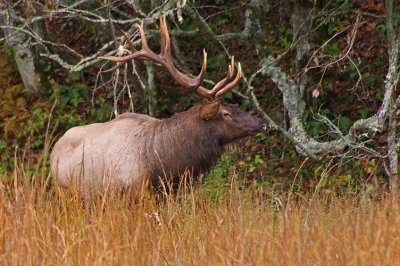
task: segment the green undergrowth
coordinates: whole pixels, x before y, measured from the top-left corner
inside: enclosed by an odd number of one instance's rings
[[[92,105],[87,105],[91,100],[91,94],[89,88],[84,83],[80,82],[80,77],[76,73],[68,74],[62,83],[51,78],[51,69],[43,71],[43,77],[36,77],[41,80],[40,86],[37,91],[28,90],[23,85],[17,73],[11,50],[4,46],[0,53],[0,97],[0,175],[6,175],[14,170],[15,158],[26,163],[29,168],[38,168],[34,166],[41,161],[43,150],[48,149],[61,134],[73,126],[88,124],[92,121],[105,121],[110,118],[112,107],[102,97],[96,98]]]

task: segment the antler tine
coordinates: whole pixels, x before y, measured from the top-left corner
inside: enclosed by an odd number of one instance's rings
[[[127,42],[130,49],[132,53],[136,53],[137,51],[134,46],[127,33],[121,30],[121,32],[124,36],[126,42]],[[117,69],[123,65],[124,64],[124,60],[123,62],[119,62],[113,67],[109,69],[103,71],[104,73],[111,72]],[[104,56],[106,57],[98,57],[101,59],[105,59],[113,61],[109,58],[116,58],[114,57],[110,57]]]
[[[199,86],[198,91],[200,91],[201,95],[203,95],[203,97],[211,98],[215,98],[217,93],[222,89],[226,86],[226,84],[232,80],[234,71],[234,58],[233,55],[231,59],[231,63],[228,67],[228,69],[227,76],[223,79],[215,84],[213,88],[210,90],[207,89],[201,86]]]
[[[234,61],[235,63],[234,58],[234,56],[232,56],[231,59],[231,63],[228,68],[228,79],[231,79],[233,75],[234,69]]]
[[[143,27],[140,25],[136,24],[139,30],[141,38],[141,43],[142,49],[139,51],[137,51],[136,50],[133,46],[134,52],[126,56],[119,57],[115,56],[102,56],[98,57],[98,58],[107,60],[115,62],[122,62],[120,63],[126,62],[139,57],[144,57],[154,61],[159,62],[159,58],[158,57],[148,46],[147,41]],[[129,43],[130,42],[131,44],[131,41],[127,42]],[[131,49],[132,50],[132,46]]]
[[[161,40],[161,50],[160,54],[163,55],[171,56],[170,41],[170,39],[166,23],[166,18],[165,16],[161,16],[160,18],[160,22]]]
[[[138,28],[140,33],[141,40],[141,44],[142,50],[150,52],[153,54],[155,53],[151,50],[150,49],[147,42],[147,38],[146,38],[144,29],[142,25],[137,25]]]
[[[167,69],[177,82],[183,87],[189,89],[194,89],[198,94],[197,89],[200,85],[203,79],[206,70],[207,58],[207,53],[203,49],[203,62],[201,70],[198,76],[191,78],[185,75],[176,68],[173,62],[171,54],[170,41],[165,15],[162,15],[160,19],[161,37],[161,51],[158,55],[153,52],[148,46],[144,30],[142,26],[138,26],[140,32],[141,38],[141,42],[142,50],[133,52],[131,42],[127,41],[132,53],[129,55],[121,57],[111,56],[103,56],[98,58],[104,59],[115,62],[126,62],[136,58],[145,58],[159,63],[166,67]],[[198,95],[203,96],[202,93]]]
[[[121,32],[124,36],[125,40],[128,44],[129,47],[132,53],[138,52],[137,51],[134,46],[127,33],[121,30]]]
[[[188,77],[179,71],[175,66],[172,59],[171,50],[170,39],[168,30],[166,22],[166,16],[162,15],[160,18],[161,43],[161,50],[159,55],[161,62],[169,71],[178,83],[182,86],[189,89],[196,89],[197,94],[197,89],[200,85],[203,79],[206,70],[207,58],[207,53],[203,48],[203,62],[201,70],[198,76],[194,78]]]
[[[231,81],[233,76],[234,70],[234,58],[233,55],[231,59],[231,63],[228,67],[227,77],[217,83],[213,88],[211,91],[215,94],[229,82]]]
[[[241,65],[239,62],[238,66],[238,70],[235,79],[226,85],[215,94],[215,98],[218,98],[223,94],[227,92],[232,89],[235,85],[239,83],[242,76],[242,72]]]

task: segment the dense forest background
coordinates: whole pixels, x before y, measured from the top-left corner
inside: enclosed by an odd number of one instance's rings
[[[281,193],[289,188],[308,193],[317,189],[324,193],[338,193],[349,190],[364,190],[397,189],[399,136],[397,119],[400,103],[396,89],[399,77],[400,5],[397,1],[367,0],[352,1],[346,0],[325,1],[221,0],[165,0],[137,1],[133,0],[107,1],[88,0],[74,1],[65,0],[15,1],[0,0],[0,176],[11,177],[17,161],[25,162],[26,173],[35,172],[38,165],[47,165],[48,152],[55,140],[71,127],[96,122],[107,121],[126,111],[143,113],[162,118],[181,112],[200,100],[197,96],[180,88],[163,68],[151,62],[136,60],[112,72],[103,72],[114,65],[96,57],[103,55],[126,54],[130,51],[121,31],[127,32],[139,50],[140,38],[135,24],[143,24],[148,35],[149,45],[156,51],[159,46],[159,32],[158,21],[161,13],[167,14],[175,64],[187,74],[197,74],[201,66],[203,47],[208,52],[208,64],[204,85],[210,87],[225,76],[231,56],[241,63],[244,73],[242,82],[231,92],[224,96],[225,101],[240,104],[244,110],[254,110],[269,123],[269,132],[240,142],[235,149],[224,155],[209,179],[216,191],[225,188],[232,176],[237,176],[243,186],[257,186],[267,194]]]

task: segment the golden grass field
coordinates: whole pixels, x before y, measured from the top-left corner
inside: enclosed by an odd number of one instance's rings
[[[296,197],[287,195],[279,200],[263,198],[257,189],[238,190],[234,182],[221,199],[211,201],[201,186],[178,194],[155,198],[154,192],[146,194],[140,199],[132,200],[110,194],[100,197],[87,208],[76,194],[48,184],[48,178],[39,173],[28,179],[22,170],[16,170],[9,180],[0,183],[0,265],[7,265],[396,265],[400,265],[400,215],[398,201],[388,196],[377,197],[369,195],[322,196],[317,193],[309,197]]]

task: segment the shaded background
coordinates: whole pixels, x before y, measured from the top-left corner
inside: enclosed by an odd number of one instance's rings
[[[0,4],[0,143],[1,160],[0,174],[6,179],[11,177],[16,159],[24,161],[27,173],[34,172],[38,164],[47,164],[47,152],[56,139],[73,126],[109,120],[127,110],[163,118],[184,110],[199,100],[197,96],[180,88],[163,68],[150,62],[136,60],[112,73],[101,73],[112,65],[96,59],[98,55],[114,54],[119,45],[124,45],[121,30],[128,32],[136,44],[139,40],[135,23],[144,23],[150,47],[157,51],[159,44],[158,17],[166,12],[176,65],[187,74],[197,74],[201,65],[203,47],[208,52],[208,65],[204,85],[210,87],[225,76],[231,55],[244,69],[244,78],[234,91],[226,94],[224,100],[241,105],[244,110],[255,110],[258,102],[260,117],[264,111],[281,128],[271,127],[269,133],[240,141],[236,149],[223,156],[209,178],[210,190],[217,194],[226,187],[231,177],[238,175],[243,186],[257,186],[266,194],[283,193],[290,187],[303,193],[312,193],[316,186],[325,193],[340,193],[350,190],[366,190],[386,188],[389,175],[395,178],[391,156],[397,153],[397,130],[391,136],[387,128],[394,124],[397,129],[396,75],[394,81],[386,76],[391,65],[395,66],[394,73],[398,73],[398,50],[399,18],[400,6],[397,2],[372,0],[358,1],[274,1],[267,0],[229,1],[220,0],[214,1],[96,1],[92,0],[72,1],[28,1],[16,2],[2,0]],[[344,139],[357,120],[374,116],[382,107],[382,100],[387,89],[385,79],[394,83],[390,117],[378,132],[361,132],[338,150],[333,147],[319,150],[316,154],[320,160],[313,159],[281,131],[298,138],[290,113],[290,107],[279,84],[290,80],[298,93],[290,99],[299,102],[302,125],[309,136],[321,142]],[[394,45],[388,41],[392,35],[397,38]],[[251,97],[251,91],[256,96],[256,103]],[[390,145],[390,135],[395,141]]]

